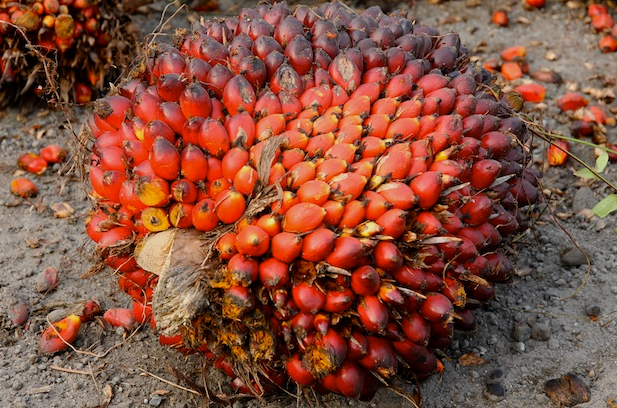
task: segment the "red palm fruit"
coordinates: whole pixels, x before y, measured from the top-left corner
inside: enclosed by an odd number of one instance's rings
[[[219,254],[222,260],[230,260],[237,252],[235,245],[235,242],[237,234],[234,232],[229,232],[222,235],[217,241],[215,247]]]
[[[332,178],[329,182],[332,191],[331,198],[337,201],[347,203],[358,198],[362,192],[368,180],[363,176],[356,173],[343,173]]]
[[[488,222],[475,227],[479,232],[481,232],[484,237],[484,247],[493,247],[498,245],[502,241],[502,237],[500,233],[495,226]]]
[[[525,101],[530,102],[537,103],[543,101],[545,96],[546,92],[545,88],[539,84],[532,83],[530,84],[523,84],[518,86],[514,88],[514,91],[518,92]]]
[[[402,265],[401,267],[392,272],[392,276],[398,284],[413,290],[423,290],[427,287],[428,283],[426,278],[426,274],[423,270],[415,268],[410,267],[406,265]]]
[[[259,264],[259,279],[264,287],[270,290],[278,289],[283,287],[288,283],[290,274],[289,269],[289,265],[275,258],[269,258]]]
[[[567,111],[572,111],[580,108],[588,106],[589,100],[583,96],[577,93],[572,92],[568,92],[559,98],[556,102],[557,105],[562,112]]]
[[[310,285],[305,282],[302,282],[292,287],[292,296],[293,300],[302,313],[317,314],[323,307],[326,301],[326,294],[315,285]]]
[[[308,138],[306,134],[300,131],[296,130],[287,130],[279,135],[285,139],[283,144],[286,148],[291,149],[299,149],[304,150],[308,143]]]
[[[481,139],[481,146],[485,148],[491,156],[495,159],[505,157],[510,150],[517,145],[517,141],[514,136],[497,131],[491,131],[483,135]]]
[[[295,165],[299,163],[304,161],[306,154],[302,149],[294,148],[283,151],[281,155],[280,162],[284,169],[289,170]]]
[[[283,199],[279,200],[272,203],[270,208],[272,213],[276,213],[282,215],[286,213],[288,209],[299,202],[299,200],[295,194],[296,193],[286,190],[283,193]]]
[[[421,116],[420,119],[418,135],[419,138],[426,138],[435,130],[437,115],[430,115],[426,116]]]
[[[423,76],[417,80],[417,84],[418,88],[422,89],[424,95],[427,95],[434,91],[448,86],[449,82],[447,77],[440,73],[430,73]]]
[[[227,179],[223,178],[218,178],[211,182],[208,187],[208,194],[209,198],[216,200],[221,193],[230,189],[232,185]]]
[[[331,191],[330,187],[325,181],[317,180],[309,180],[301,186],[297,191],[297,195],[300,202],[306,202],[315,204],[321,206],[327,201]]]
[[[192,221],[193,226],[200,231],[204,231],[204,232],[213,230],[217,226],[219,222],[219,218],[215,212],[215,204],[214,200],[210,199],[203,199],[195,204],[193,208],[191,213]]]
[[[593,122],[582,120],[576,120],[571,122],[570,130],[573,136],[578,137],[576,138],[588,137],[592,136],[595,132]]]
[[[371,177],[370,188],[377,188],[384,180],[389,179],[398,180],[406,178],[410,170],[412,162],[412,155],[410,151],[400,149],[402,150],[390,150],[376,161],[374,175],[378,177]]]
[[[416,99],[411,99],[401,102],[398,106],[395,114],[395,118],[399,119],[404,118],[418,118],[422,109],[423,104],[420,99],[414,98]]]
[[[176,73],[169,73],[160,76],[155,84],[156,89],[159,96],[163,101],[169,101],[178,102],[182,93],[185,89],[186,85],[180,77],[180,74]]]
[[[43,174],[46,171],[48,164],[46,160],[37,154],[33,153],[25,153],[20,156],[17,161],[17,166],[22,169],[31,173],[39,175]]]
[[[55,144],[51,144],[42,148],[40,152],[40,156],[48,163],[60,163],[64,161],[68,153],[61,147]]]
[[[304,86],[301,77],[290,64],[283,62],[278,68],[272,77],[270,77],[270,84],[269,82],[270,89],[277,94],[284,90],[298,99],[304,91]],[[282,105],[286,104],[284,100],[281,100]],[[282,112],[287,113],[285,107]],[[301,104],[298,100],[298,103],[301,108]]]
[[[503,254],[498,252],[494,252],[485,255],[491,267],[490,273],[485,278],[489,280],[495,282],[504,282],[511,281],[514,273],[514,269],[511,263],[507,257]]]
[[[604,110],[600,106],[596,105],[592,105],[587,108],[588,112],[583,118],[583,120],[595,122],[602,124],[606,124],[606,116]],[[40,156],[43,156],[42,151]]]
[[[199,147],[197,147],[189,143],[184,149],[180,157],[180,167],[182,176],[188,180],[195,183],[206,180],[208,169],[208,162],[205,156]]]
[[[392,204],[387,201],[382,195],[373,191],[368,190],[363,193],[363,199],[366,203],[365,210],[365,219],[374,221],[382,215],[389,209],[392,208]]]
[[[355,160],[355,155],[358,148],[354,144],[348,143],[336,143],[326,151],[324,155],[326,159],[340,159],[345,160],[348,164],[352,164]]]
[[[567,160],[569,154],[570,147],[568,141],[564,140],[556,140],[551,143],[547,154],[549,165],[554,166],[559,166],[564,164]]]
[[[156,175],[166,180],[174,180],[179,176],[180,172],[181,161],[180,154],[175,146],[166,139],[162,137],[157,137],[152,146],[150,157],[150,161],[155,174]]]
[[[133,167],[139,164],[148,159],[150,153],[146,146],[142,141],[138,140],[124,140],[122,143],[122,153],[126,163],[129,167]]]
[[[209,117],[212,111],[212,102],[207,90],[206,90],[204,86],[197,82],[193,82],[185,87],[179,97],[179,101],[180,107],[186,119],[190,119],[192,117],[202,117],[204,118]]]
[[[336,84],[336,85],[332,86],[332,99],[331,106],[343,106],[349,99],[349,97],[347,93],[340,85]]]
[[[395,285],[389,282],[382,282],[378,292],[378,297],[385,303],[392,305],[403,305],[405,301],[402,294]]]
[[[89,176],[90,182],[93,188],[99,195],[108,199],[114,202],[119,202],[119,195],[122,185],[127,180],[126,173],[115,170],[106,170],[96,167],[91,167],[90,169]]]
[[[328,69],[328,71],[333,80],[345,90],[349,93],[353,92],[361,83],[361,71],[356,64],[343,53],[339,53],[332,61]]]
[[[339,128],[335,133],[336,139],[336,143],[358,143],[362,139],[364,131],[362,125],[358,124],[349,124]],[[340,125],[341,120],[338,124]]]
[[[360,95],[354,98],[350,98],[343,106],[343,117],[348,116],[362,115],[366,115],[370,113],[371,105],[370,96]]]
[[[404,95],[407,96],[411,94],[414,86],[413,77],[411,74],[406,73],[403,73],[392,76],[389,80],[384,90],[384,94],[386,98],[391,97],[399,97]]]
[[[367,257],[366,253],[367,249],[363,242],[361,240],[354,237],[343,236],[336,239],[334,249],[326,258],[326,262],[336,267],[347,269],[351,269],[366,261]]]
[[[609,52],[613,52],[617,51],[617,40],[612,34],[608,34],[601,38],[600,39],[599,43],[598,41],[598,46],[602,52],[606,53]]]
[[[471,185],[474,189],[479,190],[485,189],[493,184],[500,173],[502,167],[499,161],[491,159],[483,159],[474,163],[472,167],[470,179]]]
[[[158,232],[163,231],[170,228],[171,224],[168,217],[168,211],[164,211],[163,209],[155,207],[148,207],[141,211],[140,217],[142,224],[148,231],[153,232]]]
[[[287,184],[289,188],[295,190],[308,181],[315,179],[316,167],[314,162],[305,161],[296,164],[289,169],[289,174],[287,178]]]
[[[373,160],[374,162],[374,158],[365,158],[361,160],[352,164],[351,167],[351,172],[361,176],[367,179],[372,175],[374,167]]]
[[[460,95],[456,97],[454,104],[453,111],[462,117],[466,117],[470,116],[474,114],[476,109],[476,99],[474,95]]]
[[[598,31],[603,31],[603,30],[612,28],[614,24],[614,21],[611,15],[607,13],[601,13],[603,14],[598,14],[592,17],[592,21],[591,23],[594,28]]]
[[[607,14],[607,9],[605,5],[596,3],[593,3],[588,6],[587,16],[592,17],[602,14]]]
[[[423,211],[418,213],[414,222],[413,231],[425,235],[435,235],[440,234],[444,232],[444,228],[441,221],[431,212]]]
[[[447,297],[440,293],[433,293],[428,294],[426,298],[421,305],[419,311],[422,316],[430,322],[445,322],[451,319],[453,311],[453,304]]]
[[[492,22],[497,25],[504,27],[507,27],[509,22],[508,16],[506,11],[502,10],[498,10],[492,13]]]
[[[316,135],[323,134],[335,131],[338,127],[339,120],[337,116],[332,114],[327,115],[319,116],[313,122],[311,133],[312,135]]]
[[[249,258],[239,252],[230,258],[227,266],[227,270],[230,276],[232,285],[247,287],[257,280],[259,276],[259,262],[255,259]]]
[[[329,84],[321,84],[315,87],[307,89],[302,94],[299,99],[302,105],[303,109],[314,107],[318,108],[318,113],[323,114],[326,109],[332,106],[332,90]]]
[[[418,201],[419,198],[410,187],[403,183],[399,182],[391,182],[380,185],[376,192],[378,193],[395,208],[406,210],[413,208]]]
[[[284,48],[284,56],[288,59],[289,63],[299,75],[305,75],[311,68],[313,61],[313,49],[310,41],[301,35],[297,35],[291,40],[288,43]]]
[[[142,140],[147,148],[151,150],[154,143],[156,139],[160,137],[166,140],[172,144],[176,142],[175,134],[171,127],[163,121],[156,119],[148,122],[145,126],[143,133],[143,138]],[[139,133],[136,129],[135,133],[138,134]]]
[[[247,196],[251,194],[259,178],[257,171],[249,165],[245,165],[237,172],[234,178],[233,183],[234,188],[240,193]]]
[[[200,128],[199,137],[199,146],[211,155],[221,159],[230,149],[230,141],[228,133],[222,123],[207,117]]]
[[[335,378],[335,385],[338,392],[346,396],[346,397],[356,399],[360,397],[363,388],[365,375],[365,370],[355,362],[350,360],[345,360],[341,366],[333,374]]]
[[[464,227],[463,222],[457,214],[448,214],[441,218],[441,223],[440,227],[448,233],[455,235],[460,229]]]
[[[135,320],[139,324],[145,324],[151,321],[152,317],[152,306],[138,301],[133,301],[133,305],[131,311]]]
[[[71,315],[54,323],[43,331],[39,340],[39,350],[45,353],[53,353],[67,349],[69,344],[75,340],[79,332],[79,329],[81,324],[80,317],[76,315]]]
[[[500,233],[505,235],[516,231],[520,228],[516,217],[509,212],[505,210],[501,204],[495,203],[492,216],[489,218],[489,222],[494,226],[495,226]]]
[[[389,97],[387,98],[383,98],[379,99],[372,104],[371,111],[372,114],[378,113],[383,114],[389,115],[391,117],[395,117],[396,112],[401,102],[401,97]]]
[[[504,61],[520,61],[526,57],[526,51],[527,51],[525,46],[511,46],[502,51],[500,55]]]
[[[295,118],[302,110],[302,105],[297,96],[288,91],[284,89],[280,89],[278,93],[276,93],[280,101],[281,105],[282,113],[286,114],[290,118]]]
[[[302,360],[299,353],[295,353],[286,363],[285,367],[290,377],[297,383],[303,386],[309,386],[313,385],[316,381],[315,377],[309,372]]]
[[[241,319],[246,313],[253,309],[255,305],[255,299],[253,293],[247,288],[240,286],[232,286],[223,294],[222,305],[222,313],[225,318],[237,320]]]
[[[303,242],[302,238],[295,234],[287,232],[282,232],[272,237],[271,243],[272,256],[282,262],[289,264],[299,257],[302,250]]]
[[[170,207],[169,212],[169,220],[174,227],[179,228],[188,228],[192,227],[192,210],[194,205],[189,203],[183,203],[177,202]]]
[[[502,75],[506,80],[510,81],[524,77],[523,76],[523,72],[521,67],[518,62],[511,61],[507,62],[504,62],[501,67],[500,71]]]
[[[442,150],[436,157],[435,161],[430,165],[428,169],[435,172],[442,173],[442,185],[443,189],[451,187],[455,183],[461,180],[468,180],[470,171],[467,165],[461,162],[447,159],[443,160],[439,160],[442,152],[443,153],[447,152]]]
[[[380,138],[385,138],[389,128],[391,121],[391,117],[386,114],[372,114],[367,117],[363,123],[366,129],[366,136],[374,136]]]
[[[433,206],[439,199],[442,190],[443,180],[443,174],[438,172],[429,171],[424,173],[423,173],[413,179],[409,184],[410,188],[418,197],[418,206],[423,209],[427,209]]]
[[[256,101],[255,91],[247,79],[242,75],[236,75],[228,81],[224,88],[222,99],[223,103],[230,115],[234,115],[240,112],[245,111],[251,115],[253,114]]]
[[[358,86],[354,92],[350,94],[349,98],[354,99],[361,96],[369,96],[371,104],[378,100],[381,92],[381,87],[377,80],[372,82],[365,82]]]
[[[371,265],[365,265],[354,270],[351,276],[351,288],[353,292],[361,296],[368,296],[375,295],[379,289],[381,284],[381,280],[377,271]]]
[[[399,117],[391,121],[386,132],[384,136],[387,139],[399,139],[404,140],[415,139],[418,134],[420,130],[420,122],[418,118],[414,117]]]
[[[277,214],[264,214],[258,219],[255,225],[261,228],[268,233],[271,238],[280,233],[281,231],[280,220],[280,216]]]
[[[365,202],[357,200],[354,200],[347,203],[344,208],[342,216],[338,224],[338,228],[342,229],[345,228],[354,228],[360,224],[365,218]]]
[[[226,153],[222,159],[221,167],[222,175],[226,180],[233,181],[236,175],[241,168],[246,165],[250,158],[250,154],[244,148],[240,147],[233,147]]]
[[[330,313],[341,313],[349,309],[352,305],[355,299],[355,295],[350,288],[344,288],[341,290],[329,290],[326,294],[326,301],[323,307],[323,311]],[[330,320],[329,316],[326,316],[328,324]],[[317,321],[316,324],[317,327]]]
[[[327,182],[331,180],[334,177],[347,171],[348,169],[348,164],[345,160],[341,159],[333,158],[322,161],[316,168],[315,180],[321,180]]]
[[[263,255],[269,250],[270,242],[270,238],[266,232],[258,226],[250,225],[241,230],[236,237],[236,247],[239,253],[242,254],[255,257]]]
[[[205,120],[203,117],[195,116],[188,119],[183,126],[181,133],[182,139],[185,144],[199,145],[199,135],[200,129],[202,125]]]
[[[224,90],[228,84],[234,76],[234,73],[225,65],[221,64],[217,64],[212,67],[208,72],[205,83],[207,89],[214,93],[221,103],[221,99],[223,98]],[[212,113],[214,113],[215,105],[215,99],[211,99],[212,107]],[[212,114],[209,116],[214,117],[214,115]]]
[[[482,224],[488,221],[493,209],[493,202],[490,198],[483,194],[477,194],[469,198],[469,200],[459,208],[459,213],[462,220],[468,225],[473,226]]]
[[[297,203],[289,208],[284,214],[282,225],[283,230],[287,232],[300,233],[312,231],[318,227],[322,222],[325,215],[325,210],[316,204],[308,203]]]
[[[257,139],[261,141],[266,140],[271,137],[281,134],[285,130],[286,126],[286,118],[284,114],[281,113],[277,114],[271,114],[260,119],[255,125],[255,134]]]
[[[131,110],[134,109],[133,102],[127,98],[119,95],[113,95],[97,100],[94,104],[94,119],[97,124],[103,123],[107,126],[117,130],[120,126],[129,115]]]
[[[368,344],[368,353],[358,361],[361,366],[370,371],[375,372],[384,378],[392,378],[398,371],[398,364],[396,356],[389,340],[380,337],[372,336],[366,336]]]
[[[357,308],[358,316],[363,327],[370,333],[383,333],[388,323],[389,315],[387,306],[376,296],[372,295],[369,296],[361,297],[358,303]]]
[[[288,130],[299,131],[306,135],[310,135],[312,132],[314,119],[313,121],[311,118],[300,118],[296,117],[296,118],[288,122],[286,128]],[[314,112],[313,108],[308,111]],[[301,111],[300,113],[305,112]]]
[[[440,115],[448,115],[453,109],[456,97],[456,90],[449,88],[441,88],[428,93],[430,94],[425,94],[422,111],[422,115],[430,115],[436,113]]]
[[[478,251],[475,245],[471,241],[464,237],[450,237],[453,239],[437,245],[441,252],[442,250],[444,260],[449,261],[455,259],[460,262],[465,262],[477,256],[478,255]],[[436,269],[432,264],[431,269]]]
[[[389,236],[395,239],[401,236],[405,230],[406,218],[407,213],[403,210],[394,208],[387,211],[382,215],[375,220],[376,223],[383,228],[382,234]]]
[[[465,227],[457,232],[457,237],[465,238],[472,242],[478,250],[482,249],[485,244],[485,238],[483,234],[475,227]]]
[[[242,194],[234,189],[228,189],[218,194],[215,200],[215,213],[219,220],[227,224],[232,224],[240,219],[246,209],[246,201]]]
[[[270,114],[275,114],[282,113],[282,106],[280,101],[276,94],[267,88],[260,92],[257,98],[255,107],[254,114],[257,119],[267,116]]]
[[[327,200],[321,207],[327,212],[323,220],[324,224],[333,227],[337,227],[343,215],[345,209],[345,205],[340,202],[332,200]]]
[[[195,80],[202,82],[206,81],[208,73],[212,68],[210,64],[203,60],[199,58],[189,58],[185,66],[184,72],[187,77],[195,82]]]
[[[103,315],[103,319],[112,326],[117,327],[121,327],[128,331],[131,331],[135,328],[136,322],[132,309],[118,308],[113,308],[107,310]]]
[[[335,141],[335,137],[333,133],[329,132],[330,133],[320,134],[309,138],[307,145],[305,149],[306,153],[310,156],[315,157],[322,157],[328,149],[329,149],[334,145]]]
[[[11,181],[10,188],[11,193],[17,196],[24,198],[29,198],[36,197],[38,193],[38,189],[33,182],[26,178],[18,178]]]
[[[115,226],[114,221],[110,219],[109,215],[102,212],[102,210],[98,210],[97,212],[93,213],[87,218],[85,222],[86,226],[86,231],[88,235],[94,242],[98,242],[104,233]]]
[[[407,339],[421,346],[427,346],[430,336],[430,331],[431,327],[428,321],[418,312],[413,312],[404,317],[401,322],[401,327]]]

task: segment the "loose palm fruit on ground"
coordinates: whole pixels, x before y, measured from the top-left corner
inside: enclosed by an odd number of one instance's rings
[[[47,0],[42,2],[30,0],[21,0],[13,2],[0,4],[0,20],[4,22],[0,28],[0,64],[3,74],[0,83],[0,105],[11,103],[29,91],[39,96],[64,101],[89,102],[93,92],[98,93],[119,75],[118,64],[132,60],[135,51],[133,44],[136,37],[127,16],[114,1],[104,0],[81,1],[77,0]]]
[[[233,388],[256,395],[274,393],[280,387],[309,386],[319,393],[336,392],[352,398],[371,399],[378,387],[398,376],[424,378],[444,368],[436,356],[453,341],[454,328],[473,329],[476,324],[472,310],[495,294],[494,282],[510,281],[513,269],[501,248],[526,226],[527,207],[539,200],[538,179],[528,170],[527,129],[505,101],[496,100],[489,73],[471,64],[467,50],[454,32],[441,36],[434,29],[372,7],[359,14],[341,3],[325,3],[315,8],[277,4],[242,9],[239,16],[198,22],[190,29],[177,31],[173,45],[153,43],[144,57],[145,69],[124,80],[115,93],[97,101],[82,136],[89,139],[93,161],[88,173],[95,205],[86,226],[100,260],[117,271],[120,289],[132,297],[142,323],[152,314],[151,322],[162,342],[186,353],[201,352],[230,377]],[[525,51],[518,48],[510,60]]]
[[[42,332],[39,342],[39,349],[44,353],[53,353],[64,350],[74,341],[78,334],[81,323],[80,317],[76,315],[70,315],[59,321],[52,324]]]

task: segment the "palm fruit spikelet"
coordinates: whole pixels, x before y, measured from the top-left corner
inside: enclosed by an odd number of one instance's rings
[[[8,104],[27,92],[33,92],[37,95],[66,102],[71,101],[79,103],[90,102],[93,95],[101,91],[111,81],[115,81],[120,74],[116,64],[124,64],[134,58],[136,34],[132,28],[127,15],[115,1],[105,0],[21,0],[13,2],[1,2],[0,7],[0,67],[2,74],[0,81],[1,105]]]
[[[336,1],[311,9],[303,5],[291,10],[283,3],[243,9],[238,17],[202,21],[176,33],[174,45],[154,44],[146,56],[145,72],[127,79],[117,93],[97,101],[84,133],[92,142],[90,177],[95,208],[87,223],[87,232],[97,244],[97,255],[117,272],[122,289],[136,301],[153,307],[153,323],[164,344],[172,344],[185,352],[203,352],[225,371],[242,391],[262,395],[295,384],[370,400],[379,386],[397,376],[423,378],[443,369],[434,351],[450,346],[454,329],[471,330],[476,326],[473,311],[494,295],[493,283],[511,280],[512,266],[502,251],[514,235],[527,228],[526,208],[538,201],[537,174],[528,168],[527,129],[505,101],[496,98],[488,72],[475,67],[456,33],[440,35],[433,29],[398,15],[385,15],[376,6],[359,13]]]

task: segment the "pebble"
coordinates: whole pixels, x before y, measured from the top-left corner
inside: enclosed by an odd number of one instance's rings
[[[584,209],[590,209],[594,207],[597,201],[592,190],[588,187],[580,187],[576,192],[573,199],[572,208],[575,214]]]
[[[517,342],[515,343],[514,344],[514,350],[517,352],[522,353],[526,351],[526,347],[525,343],[521,342]]]
[[[536,402],[541,406],[545,406],[551,401],[549,397],[544,394],[536,394],[535,397]]]
[[[460,393],[453,393],[451,396],[451,400],[456,403],[461,403],[465,402],[465,398],[464,394]]]
[[[523,342],[528,341],[531,337],[532,330],[527,322],[520,322],[515,325],[512,334],[513,339],[517,342]]]
[[[601,307],[595,304],[589,304],[585,306],[585,311],[588,316],[597,316],[601,315]]]
[[[232,404],[232,408],[244,408],[244,404],[243,403],[239,401],[235,401],[233,405]]]
[[[559,349],[560,345],[558,340],[554,338],[550,338],[548,341],[548,348],[551,350],[555,350]]]
[[[490,372],[487,377],[486,383],[489,384],[497,383],[501,383],[505,377],[505,373],[503,369],[501,368],[496,368]]]
[[[550,326],[546,324],[542,323],[535,323],[531,329],[531,338],[538,341],[547,341],[550,339],[551,331]]]
[[[162,396],[158,395],[155,395],[150,398],[149,403],[150,406],[158,407],[163,401],[164,398]]]
[[[584,253],[577,248],[573,247],[566,247],[561,251],[559,256],[560,260],[564,265],[569,266],[579,266],[587,264],[587,259]],[[586,251],[588,256],[589,256],[589,251]]]
[[[505,389],[500,384],[496,383],[491,383],[486,385],[487,386],[484,392],[484,396],[491,401],[496,402],[502,401],[505,397]]]

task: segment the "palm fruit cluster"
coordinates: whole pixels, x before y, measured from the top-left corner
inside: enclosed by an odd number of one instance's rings
[[[41,96],[59,89],[60,97],[65,101],[89,102],[93,92],[102,90],[107,81],[115,80],[120,73],[115,66],[135,50],[128,47],[136,38],[127,25],[128,19],[116,2],[107,0],[20,0],[12,2],[0,2],[0,68],[2,72],[0,88],[4,105],[30,90]]]
[[[337,1],[313,8],[299,6],[292,11],[283,3],[243,9],[237,17],[202,21],[191,29],[177,32],[174,45],[158,44],[150,48],[144,72],[128,80],[115,94],[99,100],[87,123],[93,142],[89,176],[97,206],[87,223],[88,233],[97,244],[97,252],[118,274],[121,288],[134,298],[140,320],[150,317],[163,342],[187,351],[202,351],[233,379],[231,384],[241,391],[260,395],[296,384],[369,400],[379,386],[399,375],[421,379],[444,368],[434,351],[450,346],[455,329],[470,330],[476,326],[474,310],[494,295],[493,283],[511,279],[512,266],[502,249],[514,235],[527,227],[526,210],[538,199],[537,174],[528,169],[527,128],[490,86],[490,74],[474,66],[456,33],[444,34],[399,15],[386,15],[374,6],[359,14]],[[176,284],[167,284],[139,261],[141,245],[170,232],[188,231],[206,249],[196,268],[178,267]],[[196,280],[199,300],[181,322],[172,320],[156,294],[165,287],[167,297],[183,297],[186,280]],[[170,261],[188,264],[184,255]]]

